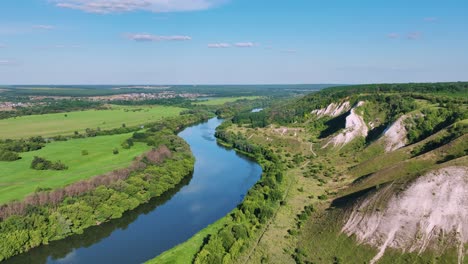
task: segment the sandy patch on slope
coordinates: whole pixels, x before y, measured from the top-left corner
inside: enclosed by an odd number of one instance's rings
[[[356,108],[363,105],[365,103],[361,101],[355,106],[351,109],[350,113],[346,118],[346,123],[345,128],[343,132],[333,137],[323,148],[325,148],[331,144],[336,147],[339,146],[343,146],[350,142],[354,139],[358,137],[366,137],[368,134],[368,128],[364,120],[361,116],[356,113]]]
[[[329,116],[334,117],[338,116],[343,113],[349,110],[350,109],[350,105],[349,101],[345,101],[347,102],[337,103],[332,103],[325,108],[314,110],[310,113],[316,115],[319,117]]]
[[[342,230],[347,235],[356,235],[359,242],[379,247],[379,253],[372,259],[371,263],[377,262],[383,255],[387,247],[399,249],[406,251],[421,253],[428,248],[437,249],[441,239],[458,246],[459,252],[458,262],[462,264],[465,253],[464,244],[468,242],[468,166],[457,166],[445,168],[430,172],[416,180],[404,191],[397,194],[393,193],[385,209],[375,210],[379,201],[391,187],[383,189],[361,203],[354,209]]]
[[[404,122],[408,117],[404,115],[403,115],[394,122],[384,133],[382,138],[384,142],[386,152],[390,152],[398,149],[404,147],[407,143],[407,131]]]

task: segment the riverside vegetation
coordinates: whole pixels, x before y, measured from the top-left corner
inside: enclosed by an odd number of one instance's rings
[[[466,177],[468,147],[467,143],[468,83],[398,84],[368,85],[330,88],[299,98],[261,98],[218,105],[196,105],[181,117],[203,116],[204,110],[210,110],[228,120],[216,130],[217,142],[254,158],[264,168],[261,180],[250,190],[236,209],[186,242],[156,257],[150,263],[392,263],[463,263],[466,241],[449,225],[432,221],[434,234],[417,228],[426,224],[416,208],[414,218],[406,222],[404,229],[416,233],[412,238],[405,237],[397,230],[395,234],[407,244],[422,244],[427,246],[416,249],[399,245],[387,230],[395,230],[396,226],[378,224],[376,232],[380,237],[363,238],[364,230],[352,219],[360,219],[360,223],[371,223],[370,219],[384,216],[389,224],[395,222],[388,212],[394,212],[395,202],[402,203],[421,192],[411,193],[427,176],[436,179],[464,181]],[[117,192],[119,200],[139,194],[139,188],[150,178],[144,171],[153,168],[161,168],[176,161],[177,152],[189,161],[188,152],[178,152],[171,147],[174,142],[159,141],[170,134],[177,143],[173,132],[180,128],[174,117],[173,122],[154,124],[146,132],[128,131],[134,132],[126,147],[145,142],[164,158],[155,163],[143,155],[136,159],[136,170],[116,182],[128,183],[134,178],[138,186],[131,196],[120,189],[112,189],[114,184],[94,188],[93,177],[86,186],[91,186],[91,191],[76,195],[71,195],[55,205],[49,202],[31,207],[19,202],[11,203],[23,210],[11,214],[12,208],[3,207],[6,220],[0,224],[9,223],[6,229],[15,241],[38,235],[32,232],[35,220],[46,228],[41,219],[63,214],[75,221],[68,222],[61,218],[53,219],[59,223],[70,223],[69,234],[83,232],[79,227],[82,223],[93,225],[101,223],[96,217],[101,200],[88,204],[88,196],[101,188]],[[423,192],[431,203],[446,196],[463,201],[443,190],[428,189]],[[68,216],[69,210],[58,210],[62,207],[84,206],[89,214],[87,218]],[[41,147],[41,139],[13,141],[24,149]],[[54,191],[39,191],[33,201],[50,199]],[[21,153],[8,148],[7,159],[15,160]],[[457,203],[457,219],[463,219],[467,212]],[[429,216],[441,215],[440,207],[432,207]],[[30,247],[17,244],[14,254]],[[154,137],[148,136],[168,128],[167,132]],[[103,133],[95,130],[76,137]],[[251,108],[262,107],[263,111],[251,113]],[[455,223],[462,228],[461,235],[466,229],[462,222]],[[404,220],[407,216],[397,211],[397,216]],[[449,182],[453,185],[464,186],[462,182]],[[104,221],[113,218],[111,213]]]
[[[193,238],[156,258],[153,263],[193,262],[198,263],[359,263],[363,262],[382,263],[464,263],[464,233],[468,228],[462,221],[453,226],[462,228],[459,234],[450,224],[434,222],[433,234],[417,228],[427,223],[418,210],[414,210],[414,218],[396,213],[405,223],[404,229],[419,234],[409,238],[396,233],[407,244],[424,244],[417,250],[392,242],[390,247],[384,246],[385,239],[393,241],[387,230],[394,228],[392,217],[387,227],[382,223],[377,231],[381,236],[367,240],[360,235],[365,231],[358,228],[345,228],[346,223],[354,224],[350,215],[358,215],[364,224],[374,217],[390,217],[388,210],[396,207],[392,204],[400,192],[411,197],[433,192],[425,201],[436,200],[453,194],[444,190],[428,189],[424,192],[408,193],[428,175],[466,181],[467,155],[468,83],[433,83],[427,84],[404,84],[370,85],[330,88],[301,98],[276,102],[259,113],[251,113],[250,109],[226,108],[222,111],[230,120],[220,127],[217,134],[220,143],[246,153],[252,153],[265,170],[262,179],[232,213],[201,232]],[[274,167],[282,181],[268,175],[269,162],[262,154],[265,150],[281,167]],[[457,216],[448,216],[443,219],[466,219],[464,205],[454,204]],[[440,208],[433,206],[427,212],[430,217],[443,214]],[[372,198],[372,206],[363,207]]]
[[[128,168],[120,169],[86,180],[78,181],[62,188],[48,189],[39,189],[21,201],[11,202],[0,207],[0,244],[0,260],[4,259],[28,250],[34,247],[75,234],[80,234],[88,227],[100,224],[109,220],[121,217],[124,212],[135,208],[139,205],[161,195],[175,186],[192,172],[194,160],[187,144],[174,134],[185,126],[205,120],[211,115],[206,112],[194,112],[172,119],[166,119],[153,124],[144,131],[135,132],[125,141],[130,149],[132,144],[144,143],[153,149],[136,158]],[[6,141],[8,146],[19,144],[29,145],[29,141],[22,140],[18,142]],[[21,151],[29,148],[20,148]]]

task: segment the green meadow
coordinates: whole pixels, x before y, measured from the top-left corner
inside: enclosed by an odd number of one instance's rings
[[[21,199],[34,192],[38,187],[43,188],[55,188],[62,187],[82,179],[86,179],[95,176],[109,172],[116,169],[128,167],[134,158],[151,148],[141,143],[136,143],[131,149],[125,149],[121,148],[121,143],[125,140],[131,137],[131,134],[125,134],[78,139],[74,139],[62,142],[55,142],[47,144],[44,148],[36,151],[21,153],[22,159],[12,162],[0,162],[0,204],[17,199]],[[51,161],[55,161],[60,160],[68,166],[69,170],[59,171],[53,171],[51,170],[41,171],[30,169],[30,165],[34,156],[39,156]],[[118,148],[119,154],[113,154],[113,148]],[[89,154],[84,156],[82,154],[82,150],[87,150]]]
[[[261,98],[260,96],[245,96],[243,97],[228,97],[216,98],[200,101],[199,101],[194,104],[201,105],[205,105],[209,106],[218,105],[222,105],[226,103],[234,102],[240,100],[253,100]]]
[[[0,138],[10,138],[12,139],[25,138],[33,136],[42,136],[47,137],[61,135],[68,135],[73,134],[76,130],[80,133],[84,132],[86,128],[94,129],[99,128],[104,130],[121,127],[124,123],[127,126],[135,126],[159,120],[163,118],[177,116],[183,109],[177,107],[159,106],[125,107],[113,106],[107,110],[92,110],[38,115],[24,116],[0,120]]]

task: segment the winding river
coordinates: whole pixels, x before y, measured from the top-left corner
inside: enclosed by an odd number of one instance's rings
[[[149,202],[126,214],[121,218],[86,230],[83,234],[77,235],[36,248],[24,254],[9,259],[6,263],[79,263],[140,263],[152,258],[173,247],[185,241],[202,229],[219,219],[228,213],[240,203],[247,192],[260,178],[262,171],[258,164],[244,156],[238,154],[217,144],[214,135],[216,127],[222,123],[221,119],[213,118],[207,122],[187,128],[178,135],[185,139],[190,145],[196,161],[193,175],[182,182],[173,190],[160,197]]]

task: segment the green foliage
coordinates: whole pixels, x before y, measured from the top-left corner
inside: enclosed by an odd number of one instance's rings
[[[417,156],[428,152],[444,145],[465,134],[468,134],[468,124],[458,123],[457,123],[447,129],[447,133],[434,139],[427,142],[423,145],[417,148],[413,149],[411,153],[414,156],[412,157]]]
[[[245,249],[243,245],[254,239],[255,231],[266,225],[269,219],[273,218],[275,209],[279,207],[279,202],[282,198],[283,193],[280,188],[280,184],[283,178],[283,167],[277,156],[271,150],[249,142],[241,134],[234,134],[225,130],[226,127],[231,124],[229,121],[217,128],[216,137],[225,144],[232,147],[255,158],[263,166],[263,174],[261,179],[254,187],[250,189],[240,206],[231,213],[227,218],[227,223],[216,233],[206,238],[207,242],[200,250],[196,256],[194,262],[197,263],[232,263]]]
[[[376,131],[371,131],[369,141],[374,140],[382,132],[386,125],[397,119],[399,115],[413,111],[416,108],[415,99],[422,99],[439,104],[454,104],[467,102],[468,94],[468,82],[462,83],[443,83],[401,84],[380,84],[347,86],[327,88],[315,93],[310,94],[302,98],[292,100],[286,103],[278,103],[269,108],[259,113],[252,113],[242,112],[237,114],[233,119],[235,123],[249,124],[253,127],[262,127],[274,123],[285,124],[302,123],[312,118],[311,112],[316,109],[320,109],[326,107],[331,103],[348,101],[353,105],[358,101],[362,100],[370,102],[369,106],[363,105],[365,121],[376,121],[368,119],[376,117],[373,113],[381,113],[384,120],[380,120],[381,124],[376,127]],[[342,122],[334,122],[333,119],[329,119],[323,122],[309,125],[319,127],[318,131],[325,131],[322,137],[325,137],[336,132],[337,125],[344,123]],[[451,94],[466,95],[456,97],[450,96]]]
[[[407,123],[408,135],[408,139],[410,143],[414,143],[419,141],[437,132],[451,124],[468,118],[468,112],[461,109],[462,108],[450,104],[448,108],[440,108],[434,109],[430,108],[421,110],[422,116],[412,119],[408,125]]]
[[[32,107],[18,107],[13,111],[0,111],[0,119],[12,118],[20,116],[33,115],[39,115],[51,113],[59,113],[71,111],[79,111],[94,108],[98,108],[103,106],[103,103],[99,102],[90,101],[84,100],[43,100],[42,104],[37,105]],[[64,117],[68,117],[68,114],[64,114]]]
[[[69,168],[65,164],[60,161],[52,162],[43,158],[36,156],[35,156],[32,162],[30,167],[31,169],[40,170],[58,170],[56,171],[62,170],[66,170]]]
[[[165,118],[178,117],[183,108],[168,106],[140,106],[145,111],[124,111],[136,108],[131,106],[126,107],[114,105],[110,108],[103,110],[91,110],[67,112],[68,117],[64,118],[63,114],[55,113],[25,116],[0,120],[0,138],[12,138],[17,139],[40,135],[50,137],[60,135],[73,135],[77,137],[84,132],[87,136],[108,135],[111,130],[111,134],[121,134],[135,131],[139,129],[140,125],[158,121]],[[124,121],[126,126],[122,127]],[[77,131],[78,135],[74,133]]]
[[[134,144],[134,142],[132,138],[128,138],[130,139],[125,140],[121,145],[123,149],[130,149]]]
[[[7,150],[0,150],[0,161],[14,161],[20,159],[20,156],[15,152]]]
[[[143,166],[136,166],[128,178],[123,178],[116,175],[117,180],[106,184],[102,184],[95,188],[84,188],[85,192],[79,190],[82,186],[88,186],[92,182],[98,183],[100,179],[85,181],[72,185],[73,189],[64,189],[68,192],[75,194],[56,201],[52,198],[58,193],[53,190],[37,193],[37,197],[49,197],[46,203],[30,206],[25,210],[26,203],[15,203],[15,206],[11,207],[25,212],[22,216],[14,215],[4,219],[5,211],[0,210],[0,219],[4,218],[0,223],[0,261],[28,250],[34,247],[75,234],[80,234],[87,228],[122,216],[125,211],[134,209],[139,205],[147,202],[153,197],[157,197],[176,186],[179,182],[193,171],[194,159],[187,144],[174,134],[179,128],[208,118],[208,113],[204,112],[196,115],[190,115],[167,121],[162,129],[157,128],[146,131],[143,136],[132,139],[138,142],[144,142],[154,147],[164,144],[173,154],[157,164],[147,163]],[[36,164],[48,163],[45,159],[38,158]]]

